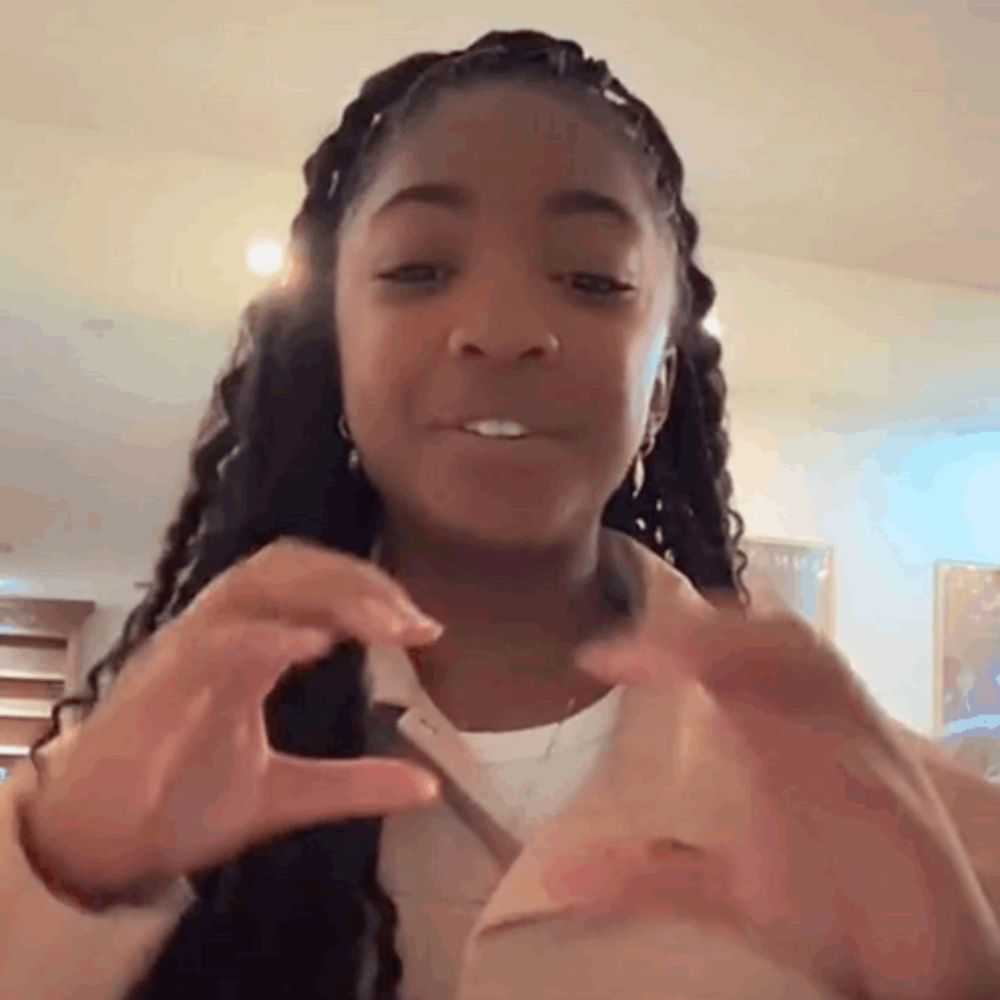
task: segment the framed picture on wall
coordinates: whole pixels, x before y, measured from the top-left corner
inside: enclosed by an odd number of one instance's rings
[[[744,579],[753,602],[754,595],[771,591],[793,611],[809,622],[821,633],[830,639],[834,639],[835,619],[834,586],[834,555],[832,546],[818,543],[752,537],[743,540],[742,545],[749,559]]]
[[[934,708],[936,737],[953,753],[991,781],[1000,782],[1000,566],[940,562],[935,565],[935,685]]]

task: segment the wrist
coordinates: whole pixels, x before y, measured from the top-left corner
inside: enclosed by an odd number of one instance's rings
[[[16,834],[22,854],[36,879],[57,899],[87,913],[100,914],[112,909],[127,907],[150,907],[173,895],[179,879],[171,878],[156,879],[120,890],[108,891],[96,891],[77,884],[74,880],[66,877],[47,859],[39,848],[30,813],[30,801],[21,798],[15,805]]]

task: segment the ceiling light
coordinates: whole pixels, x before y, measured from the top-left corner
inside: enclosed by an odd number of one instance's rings
[[[249,270],[258,276],[270,276],[276,274],[282,270],[284,263],[284,249],[281,244],[270,238],[258,238],[253,240],[248,244],[246,252],[246,260]]]

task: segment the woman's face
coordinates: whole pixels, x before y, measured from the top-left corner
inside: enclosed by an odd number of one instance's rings
[[[674,296],[674,251],[656,232],[640,176],[628,156],[602,127],[556,99],[517,85],[496,83],[444,97],[388,151],[376,178],[345,222],[340,238],[335,286],[335,318],[347,420],[364,468],[395,522],[485,545],[539,547],[568,540],[595,527],[607,501],[625,477],[642,440],[652,404],[658,413],[667,402],[656,385]],[[513,440],[478,436],[461,426],[481,418],[518,422],[527,432]],[[588,190],[620,204],[624,218],[584,197],[564,194]],[[421,197],[400,194],[416,185],[436,185]]]

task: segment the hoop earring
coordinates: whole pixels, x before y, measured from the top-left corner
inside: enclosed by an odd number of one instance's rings
[[[632,481],[633,483],[632,495],[633,499],[637,498],[641,492],[645,479],[645,471],[642,453],[640,452],[636,457],[633,469]]]
[[[341,413],[338,422],[338,430],[341,437],[349,446],[347,466],[351,473],[357,473],[360,467],[360,460],[352,438],[346,422],[345,414]]]
[[[650,454],[653,449],[655,442],[655,436],[647,436],[642,445],[636,457],[633,469],[632,479],[633,483],[632,498],[637,498],[640,494],[645,481],[645,473],[644,458]]]

